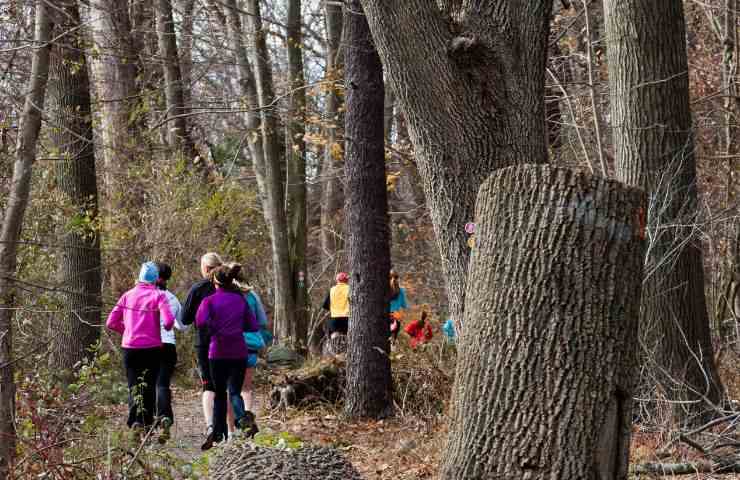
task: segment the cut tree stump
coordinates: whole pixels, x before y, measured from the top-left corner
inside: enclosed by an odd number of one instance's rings
[[[337,450],[327,447],[308,446],[293,450],[287,450],[258,447],[242,442],[231,442],[218,452],[208,477],[215,480],[254,480],[271,479],[294,480],[362,480],[361,476],[348,460]]]
[[[458,351],[455,410],[441,479],[609,480],[626,478],[631,422],[631,393],[636,377],[636,344],[644,243],[643,221],[646,198],[643,192],[599,177],[551,166],[525,165],[498,170],[480,188],[476,208],[476,231],[467,284],[464,323]]]

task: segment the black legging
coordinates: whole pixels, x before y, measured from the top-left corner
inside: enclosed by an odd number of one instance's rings
[[[157,400],[156,402],[157,406],[156,410],[159,417],[166,417],[174,422],[174,415],[172,407],[171,392],[170,386],[172,377],[174,373],[177,362],[177,354],[175,344],[163,343],[162,353],[160,361],[160,368],[156,384]]]
[[[211,378],[215,388],[215,394],[213,418],[214,436],[217,441],[227,438],[228,434],[227,421],[227,395],[231,402],[234,414],[235,425],[245,416],[245,408],[241,393],[241,389],[244,379],[246,368],[246,358],[238,359],[209,359]]]
[[[136,423],[146,426],[154,424],[155,400],[155,385],[159,372],[162,347],[142,349],[123,348],[123,361],[127,377],[129,392],[129,413],[127,423],[129,427]]]
[[[348,317],[333,317],[329,319],[329,334],[336,332],[346,335],[348,334],[348,324],[349,320]]]

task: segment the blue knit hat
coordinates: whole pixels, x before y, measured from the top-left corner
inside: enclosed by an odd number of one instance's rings
[[[154,262],[149,261],[142,264],[138,279],[139,282],[148,283],[152,284],[156,282],[159,276],[159,272],[157,267]]]

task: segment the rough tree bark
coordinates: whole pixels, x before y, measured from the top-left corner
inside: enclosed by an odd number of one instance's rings
[[[390,255],[384,149],[383,117],[384,113],[384,91],[382,66],[376,50],[359,0],[350,0],[343,16],[346,39],[346,60],[347,110],[345,122],[345,136],[347,192],[346,216],[349,227],[349,265],[351,273],[350,303],[351,307],[347,359],[347,383],[344,413],[350,417],[383,418],[393,413],[388,314]]]
[[[639,219],[646,205],[643,192],[591,175],[548,166],[524,165],[497,170],[481,187],[476,208],[476,240],[471,259],[465,312],[466,327],[460,338],[457,368],[458,395],[441,478],[446,479],[626,479],[631,425],[631,392],[636,379],[636,341],[644,243]]]
[[[68,371],[90,353],[88,349],[98,341],[100,333],[101,299],[101,270],[100,231],[89,79],[88,68],[84,53],[84,36],[80,28],[80,16],[76,0],[59,1],[58,21],[52,31],[53,43],[50,59],[48,107],[51,124],[50,138],[57,157],[55,161],[57,186],[70,215],[66,225],[61,226],[61,255],[58,274],[64,300],[64,313],[52,326],[52,346],[50,364],[63,371]]]
[[[523,162],[542,163],[547,162],[544,97],[544,79],[551,0],[526,1],[522,0],[437,1],[419,0],[361,0],[392,88],[405,114],[441,254],[450,303],[450,312],[458,327],[462,327],[466,278],[469,253],[464,225],[472,220],[477,189],[494,169]]]
[[[131,183],[139,180],[130,175],[130,167],[147,156],[142,148],[141,119],[130,118],[139,100],[136,86],[137,66],[137,55],[133,41],[132,26],[128,10],[130,2],[119,0],[96,0],[91,2],[90,23],[92,37],[96,47],[96,54],[88,53],[95,80],[96,95],[100,110],[100,133],[103,162],[103,182],[105,194],[106,220],[106,232],[115,247],[129,241],[133,244],[138,243],[136,239],[141,235],[140,215],[125,215],[125,212],[137,211],[143,199],[134,193],[140,189],[132,188]],[[113,296],[117,297],[130,287],[130,275],[126,275],[119,269],[110,269],[105,280]],[[115,248],[108,251],[106,265],[124,264],[121,254]]]
[[[171,119],[166,125],[166,136],[169,147],[183,155],[188,164],[192,164],[197,154],[188,126],[187,118],[183,116],[186,112],[183,82],[172,13],[172,7],[171,0],[155,0],[156,27],[159,52],[163,60],[163,67],[165,86],[164,90],[166,99],[167,117]]]
[[[337,84],[342,77],[342,65],[340,47],[342,32],[342,7],[339,3],[331,2],[324,2],[327,37],[325,82],[327,82],[327,92],[325,110],[326,124],[325,128],[326,140],[322,170],[323,183],[321,213],[321,246],[323,255],[328,259],[332,259],[338,251],[343,250],[342,231],[342,222],[339,215],[343,202],[343,187],[339,177],[343,173],[342,160],[341,131],[344,120],[341,111],[343,97]]]
[[[135,151],[136,143],[129,118],[136,93],[135,77],[136,73],[136,53],[132,50],[131,25],[128,10],[128,1],[112,0],[94,0],[91,4],[91,31],[97,50],[91,63],[94,70],[98,97],[101,103],[100,127],[103,149],[104,178],[109,198],[117,193],[114,187],[117,178]]]
[[[307,343],[309,314],[308,309],[306,249],[307,251],[306,174],[305,113],[306,103],[306,94],[304,73],[301,4],[301,0],[288,0],[287,33],[288,72],[291,91],[290,96],[288,131],[286,146],[287,169],[288,179],[286,210],[290,232],[290,256],[295,310],[291,337]]]
[[[20,238],[25,211],[29,201],[32,167],[36,159],[36,149],[41,123],[41,112],[43,111],[49,67],[49,59],[50,47],[48,43],[52,26],[48,3],[44,0],[37,0],[35,7],[35,26],[34,41],[37,48],[33,50],[31,72],[28,88],[20,121],[20,129],[17,141],[11,186],[0,232],[0,478],[8,478],[16,447],[14,422],[15,408],[15,395],[14,372],[12,352],[12,321],[15,305],[13,279],[16,273],[18,242]]]
[[[709,402],[717,405],[722,395],[722,387],[714,362],[704,288],[702,253],[694,223],[698,213],[696,175],[690,106],[685,24],[682,2],[678,0],[656,2],[648,0],[607,0],[605,6],[611,107],[615,146],[617,179],[647,190],[650,199],[648,211],[648,246],[641,323],[642,339],[646,343],[648,355],[654,355],[656,378],[668,399],[695,403],[674,403],[674,419],[680,421],[701,421]],[[656,18],[662,19],[658,26],[655,22]]]
[[[246,0],[247,22],[250,28],[253,52],[254,74],[260,108],[261,123],[260,127],[265,160],[264,167],[264,174],[267,197],[264,207],[270,225],[275,286],[274,326],[276,337],[280,341],[296,340],[294,330],[293,277],[291,271],[288,225],[284,207],[285,196],[284,179],[281,167],[281,151],[279,146],[277,118],[270,57],[266,42],[267,29],[263,27],[259,0]]]

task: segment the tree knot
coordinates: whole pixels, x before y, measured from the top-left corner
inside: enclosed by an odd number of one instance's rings
[[[468,64],[470,65],[479,63],[485,56],[484,54],[486,49],[485,45],[476,35],[468,34],[462,34],[453,38],[449,43],[447,53],[452,59],[461,64]]]

